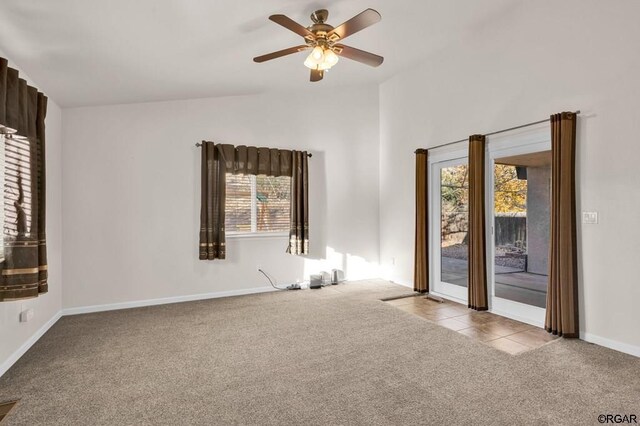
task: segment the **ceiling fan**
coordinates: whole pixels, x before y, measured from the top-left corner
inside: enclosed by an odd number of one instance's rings
[[[342,40],[380,21],[382,16],[374,9],[367,9],[335,28],[326,23],[329,13],[326,9],[320,9],[311,14],[312,25],[306,28],[284,15],[278,14],[270,16],[270,20],[296,33],[304,38],[305,44],[285,49],[253,58],[255,62],[260,63],[295,53],[310,50],[312,51],[303,64],[311,69],[310,81],[315,82],[322,80],[324,76],[324,71],[328,70],[338,62],[340,56],[363,63],[370,66],[376,67],[382,64],[384,58],[374,54],[341,44]]]

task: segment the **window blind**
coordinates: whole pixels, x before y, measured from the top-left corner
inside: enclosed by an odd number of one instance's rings
[[[226,220],[225,227],[227,232],[234,233],[284,232],[289,231],[291,178],[287,176],[276,177],[260,175],[242,175],[226,174],[226,201],[225,212]]]

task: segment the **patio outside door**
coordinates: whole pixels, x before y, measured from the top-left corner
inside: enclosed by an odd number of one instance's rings
[[[434,292],[466,304],[468,297],[468,202],[469,191],[468,160],[465,152],[462,157],[433,162],[431,166],[431,204],[432,227],[431,232],[432,237],[431,246],[435,261],[433,274]],[[449,158],[457,156],[453,153]]]
[[[494,136],[488,139],[486,172],[487,264],[489,307],[491,312],[542,327],[544,323],[548,274],[550,203],[550,139],[548,125],[541,126]],[[465,304],[468,300],[468,203],[469,197],[468,152],[466,148],[462,150],[430,153],[429,160],[430,199],[429,203],[430,233],[429,250],[430,254],[432,293]]]
[[[544,323],[548,277],[548,267],[550,227],[551,175],[551,155],[548,128],[544,128],[540,131],[531,130],[515,135],[506,135],[494,138],[489,145],[487,184],[487,228],[491,234],[487,236],[488,246],[490,308],[492,312],[541,327]]]

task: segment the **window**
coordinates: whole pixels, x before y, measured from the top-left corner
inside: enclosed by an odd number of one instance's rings
[[[225,212],[226,220],[225,227],[228,234],[265,233],[288,232],[290,216],[290,190],[291,178],[287,176],[276,177],[260,175],[240,175],[226,174],[226,201]]]

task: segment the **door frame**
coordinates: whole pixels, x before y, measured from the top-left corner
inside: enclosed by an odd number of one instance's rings
[[[495,296],[495,240],[494,233],[495,213],[493,204],[495,195],[494,180],[494,173],[495,159],[503,157],[532,153],[551,150],[551,137],[548,123],[543,123],[539,125],[491,136],[486,145],[486,166],[485,193],[486,228],[489,232],[486,239],[488,287],[490,312],[539,327],[544,327],[546,309],[501,298]]]
[[[432,219],[429,220],[429,261],[432,266],[430,269],[430,294],[460,303],[464,304],[468,304],[468,287],[463,287],[441,281],[441,221],[439,220],[441,209],[441,202],[440,179],[439,171],[444,167],[458,165],[466,160],[468,166],[468,150],[465,145],[465,149],[459,148],[433,152],[429,152],[428,164],[429,188],[428,217]]]

